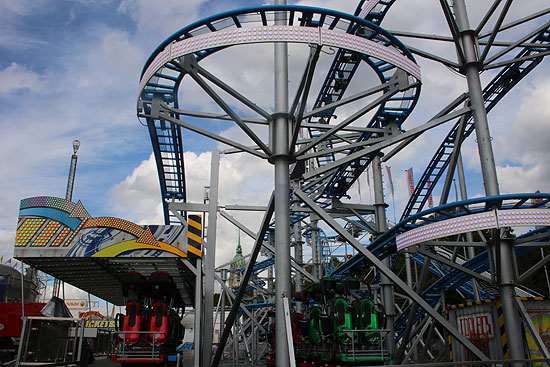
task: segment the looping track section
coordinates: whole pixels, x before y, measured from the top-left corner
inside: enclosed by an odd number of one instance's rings
[[[185,128],[228,145],[233,148],[266,159],[272,155],[271,148],[256,135],[251,126],[266,125],[274,118],[269,108],[264,110],[253,101],[232,88],[200,65],[203,59],[229,47],[282,42],[305,45],[311,50],[297,96],[289,115],[294,123],[293,159],[303,166],[309,160],[310,169],[303,189],[322,206],[328,205],[332,197],[343,197],[368,164],[369,158],[361,155],[348,161],[336,162],[340,157],[359,152],[373,136],[373,131],[381,131],[393,122],[401,125],[416,103],[420,88],[420,69],[409,50],[395,37],[374,23],[359,17],[327,9],[299,6],[266,6],[232,11],[201,20],[182,29],[163,42],[148,59],[141,76],[138,115],[146,119],[153,143],[167,223],[179,222],[168,210],[169,202],[186,201],[181,127]],[[186,75],[193,79],[215,102],[226,113],[222,116],[218,114],[180,110],[178,98],[179,86]],[[321,50],[331,50],[336,53],[332,67],[334,71],[328,75],[310,112],[305,109],[312,76]],[[206,124],[192,124],[181,121],[184,116],[233,121],[242,129],[250,140],[250,146],[221,137],[215,131],[209,131]],[[381,85],[345,98],[344,93],[360,62],[373,70]],[[367,97],[383,94],[338,125],[332,125],[328,122],[337,109]],[[213,86],[219,87],[241,103],[256,116],[244,118],[214,91]],[[372,12],[377,3],[372,2],[359,9],[358,14],[379,23],[388,7]],[[362,124],[367,130],[353,129],[359,119],[372,111],[370,122]],[[278,11],[286,14],[286,25],[275,25],[275,15]],[[310,140],[297,140],[297,132],[302,128],[309,129]],[[343,140],[338,133],[347,133]]]

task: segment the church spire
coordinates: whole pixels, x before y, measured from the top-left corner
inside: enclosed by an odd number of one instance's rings
[[[232,267],[235,268],[241,268],[245,266],[246,266],[246,261],[242,253],[242,249],[240,239],[240,230],[239,228],[238,237],[238,244],[236,249],[236,253],[233,259],[233,262]]]
[[[236,249],[236,254],[240,254],[242,257],[242,250],[240,236],[240,228],[238,231],[238,245]]]

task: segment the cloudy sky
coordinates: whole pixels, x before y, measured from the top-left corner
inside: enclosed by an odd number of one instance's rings
[[[47,195],[64,197],[73,139],[80,139],[81,145],[73,201],[81,200],[92,216],[116,216],[144,224],[162,223],[159,188],[148,131],[136,118],[136,101],[140,72],[146,60],[159,43],[182,27],[194,21],[226,10],[262,4],[256,1],[158,0],[0,0],[0,188],[0,252],[5,258],[12,255],[19,200],[30,196]],[[550,192],[550,165],[548,157],[550,136],[550,60],[546,60],[516,87],[489,116],[501,192]],[[273,98],[272,53],[270,49],[241,48],[227,51],[224,57],[217,55],[204,62],[208,69],[262,105],[270,106]],[[257,159],[242,155],[222,156],[220,204],[264,204],[272,188],[272,166]],[[464,78],[437,64],[416,57],[422,68],[422,95],[418,106],[403,128],[408,129],[424,122],[466,89]],[[388,163],[392,168],[395,189],[395,210],[398,218],[408,198],[405,169],[413,167],[417,180],[451,125],[445,125],[420,138]],[[382,26],[389,29],[449,35],[438,0],[398,0],[389,12]],[[215,143],[190,134],[184,136],[186,173],[189,201],[202,202],[204,186],[208,184],[211,149],[218,147]],[[470,198],[483,195],[477,148],[472,134],[463,149]],[[220,219],[218,265],[233,257],[238,231]],[[525,16],[548,6],[547,0],[514,2],[506,22]],[[311,0],[292,3],[331,8],[353,13],[358,0]],[[188,98],[181,99],[192,109],[209,110],[213,103],[196,91],[197,86],[184,84]],[[454,49],[444,42],[403,41],[455,60]],[[307,50],[291,48],[291,90],[303,68]],[[503,34],[501,39],[512,41],[548,20],[548,16]],[[476,26],[489,2],[468,1],[472,24]],[[353,201],[371,203],[365,177],[361,177],[361,197],[356,187],[351,191]],[[236,214],[256,232],[257,215]],[[239,137],[239,132],[233,127],[223,125],[217,129],[226,136]],[[393,220],[393,205],[389,196],[388,219]],[[243,236],[245,253],[253,243]],[[481,78],[489,81],[495,72],[486,72]],[[324,76],[322,70],[318,72],[320,82]]]

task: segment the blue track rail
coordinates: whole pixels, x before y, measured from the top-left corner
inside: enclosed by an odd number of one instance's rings
[[[179,223],[179,220],[168,211],[168,200],[175,199],[186,202],[186,192],[183,143],[181,127],[168,121],[156,121],[150,120],[147,124],[151,139],[154,153],[162,196],[163,208],[165,224],[172,224]]]
[[[321,257],[320,261],[324,269],[325,274],[331,273],[335,268],[335,264],[332,255],[329,239],[326,234],[321,228],[317,228],[317,243],[311,243],[311,246],[317,246],[319,250]],[[311,232],[313,231],[308,229],[303,235],[311,241],[313,237]]]
[[[421,295],[423,299],[427,300],[430,305],[435,306],[440,299],[442,291],[458,290],[468,298],[474,299],[474,289],[471,281],[472,277],[463,271],[456,269],[446,270],[444,268],[442,272],[431,272],[440,278],[434,282],[423,291]],[[490,270],[489,252],[485,250],[474,257],[464,262],[461,266],[465,268],[481,274]],[[404,332],[411,306],[409,306],[395,319],[396,340],[400,339]],[[499,296],[498,290],[490,285],[478,281],[478,285],[481,299],[494,299]],[[547,226],[530,232],[516,238],[519,240],[537,233],[548,233],[550,230]],[[538,248],[533,246],[531,247],[516,247],[515,252],[516,256],[520,256]],[[421,265],[425,263],[425,256],[418,254],[411,254],[411,259]],[[425,310],[418,308],[415,315],[415,322],[425,315]],[[535,241],[544,241],[544,239],[539,239]]]
[[[361,62],[366,62],[374,71],[382,83],[389,81],[396,71],[395,66],[383,61],[368,57],[359,57],[354,53],[340,48],[336,54],[315,102],[313,109],[319,108],[342,99]],[[305,183],[304,191],[308,193],[321,192],[316,194],[315,201],[324,207],[329,205],[333,197],[339,198],[345,196],[347,192],[368,166],[374,154],[349,163],[339,168],[325,180],[309,185]],[[420,85],[403,93],[399,93],[381,104],[374,116],[366,126],[371,127],[383,128],[390,122],[395,122],[400,126],[411,113],[419,98]],[[375,1],[361,1],[354,14],[379,25],[395,0]],[[328,109],[310,118],[308,123],[328,124],[334,115],[335,109]],[[317,158],[317,165],[321,167],[336,160],[334,153],[328,152]],[[325,129],[312,127],[307,130],[312,138],[322,134]],[[372,137],[373,133],[362,133],[356,141],[360,142],[365,141]],[[361,34],[362,28],[350,26],[346,32],[354,34]],[[321,149],[328,150],[332,149],[332,144],[328,141]],[[370,38],[376,36],[372,34],[362,34],[363,37]],[[358,148],[349,150],[348,154],[356,152]]]
[[[496,208],[503,210],[514,209],[542,208],[550,206],[550,193],[529,193],[527,194],[514,194],[472,199],[445,205],[418,213],[403,220],[368,246],[366,247],[380,258],[388,256],[395,251],[395,240],[396,236],[409,230],[440,221],[492,210]],[[472,276],[458,269],[449,269],[439,265],[436,261],[432,261],[429,268],[430,273],[438,279],[426,288],[421,295],[431,306],[435,306],[440,299],[441,291],[458,290],[467,297],[474,298],[474,290],[472,282]],[[482,274],[490,269],[489,253],[485,250],[474,257],[465,261],[461,266],[466,269]],[[333,272],[331,276],[342,277],[357,273],[365,266],[363,255],[356,255]],[[411,306],[407,306],[395,319],[396,341],[402,337],[409,318]],[[481,299],[492,299],[498,295],[497,291],[489,285],[478,283]],[[550,236],[550,228],[544,227],[529,232],[517,238],[519,240],[524,237],[528,237],[534,234],[548,234],[543,238],[538,238],[537,241],[547,241]],[[411,254],[411,259],[421,265],[425,263],[426,259],[424,255],[419,253]],[[539,247],[515,247],[517,257]],[[415,311],[414,320],[418,322],[425,314],[425,309],[419,308]]]
[[[171,36],[156,49],[145,64],[142,74],[142,79],[155,58],[173,43],[205,33],[234,28],[241,28],[244,24],[253,22],[266,26],[272,20],[274,12],[278,10],[286,11],[288,25],[298,24],[307,27],[321,27],[343,30],[392,48],[414,62],[414,57],[399,40],[378,26],[389,8],[394,1],[370,1],[362,2],[356,11],[362,18],[339,12],[320,8],[296,6],[268,6],[235,10],[216,15],[191,24]],[[162,119],[146,118],[155,155],[160,183],[166,223],[180,223],[177,219],[168,212],[168,202],[173,201],[186,201],[182,135],[180,126]],[[389,63],[350,52],[338,52],[317,100],[317,105],[324,105],[330,100],[335,101],[341,98],[359,63],[364,62],[371,66],[382,82],[388,81],[395,73],[396,67]],[[158,98],[172,108],[178,108],[177,90],[185,74],[176,60],[172,60],[162,65],[148,80],[143,81],[138,107],[138,114],[149,114],[152,99]],[[323,187],[323,193],[316,198],[320,205],[327,206],[332,196],[342,197],[367,165],[369,159],[362,159],[351,163],[337,171],[333,177],[329,176],[310,186],[306,191],[315,192],[319,187]],[[388,120],[403,122],[417,102],[420,87],[418,86],[407,92],[401,92],[381,106],[368,126],[384,126]],[[194,58],[199,61],[225,47],[218,47],[194,52]],[[362,134],[357,141],[363,141],[369,138],[371,134]]]
[[[432,159],[423,173],[401,216],[401,220],[406,218],[415,213],[419,212],[423,209],[436,185],[449,165],[452,153],[456,146],[462,143],[456,140],[459,135],[460,120],[453,127],[437,150]],[[542,61],[542,57],[518,61],[503,68],[483,90],[483,95],[485,106],[487,112],[491,111],[502,98],[518,83],[534,69]],[[546,45],[550,44],[550,26],[539,33],[531,42],[542,45]],[[465,129],[463,135],[464,140],[474,131],[474,126],[473,117],[469,116],[467,120]],[[525,48],[515,58],[525,57],[547,49]]]
[[[512,194],[489,197],[483,197],[451,203],[426,210],[408,217],[400,222],[380,236],[374,241],[366,246],[368,249],[380,258],[384,258],[396,252],[396,247],[395,240],[397,235],[421,226],[434,223],[438,221],[489,211],[495,208],[502,209],[515,209],[538,208],[546,206],[550,201],[550,193],[525,193],[523,194]],[[336,276],[350,276],[355,273],[364,266],[363,262],[365,258],[360,254],[353,257],[345,263],[339,266],[331,275]],[[535,202],[532,200],[540,200],[540,202]]]

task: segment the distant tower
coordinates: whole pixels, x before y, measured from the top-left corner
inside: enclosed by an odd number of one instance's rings
[[[229,283],[230,288],[235,289],[239,288],[242,278],[243,273],[234,270],[239,269],[246,267],[246,260],[242,254],[242,249],[240,241],[240,229],[238,235],[238,245],[236,249],[236,253],[233,259],[231,266],[232,271],[230,276]]]

